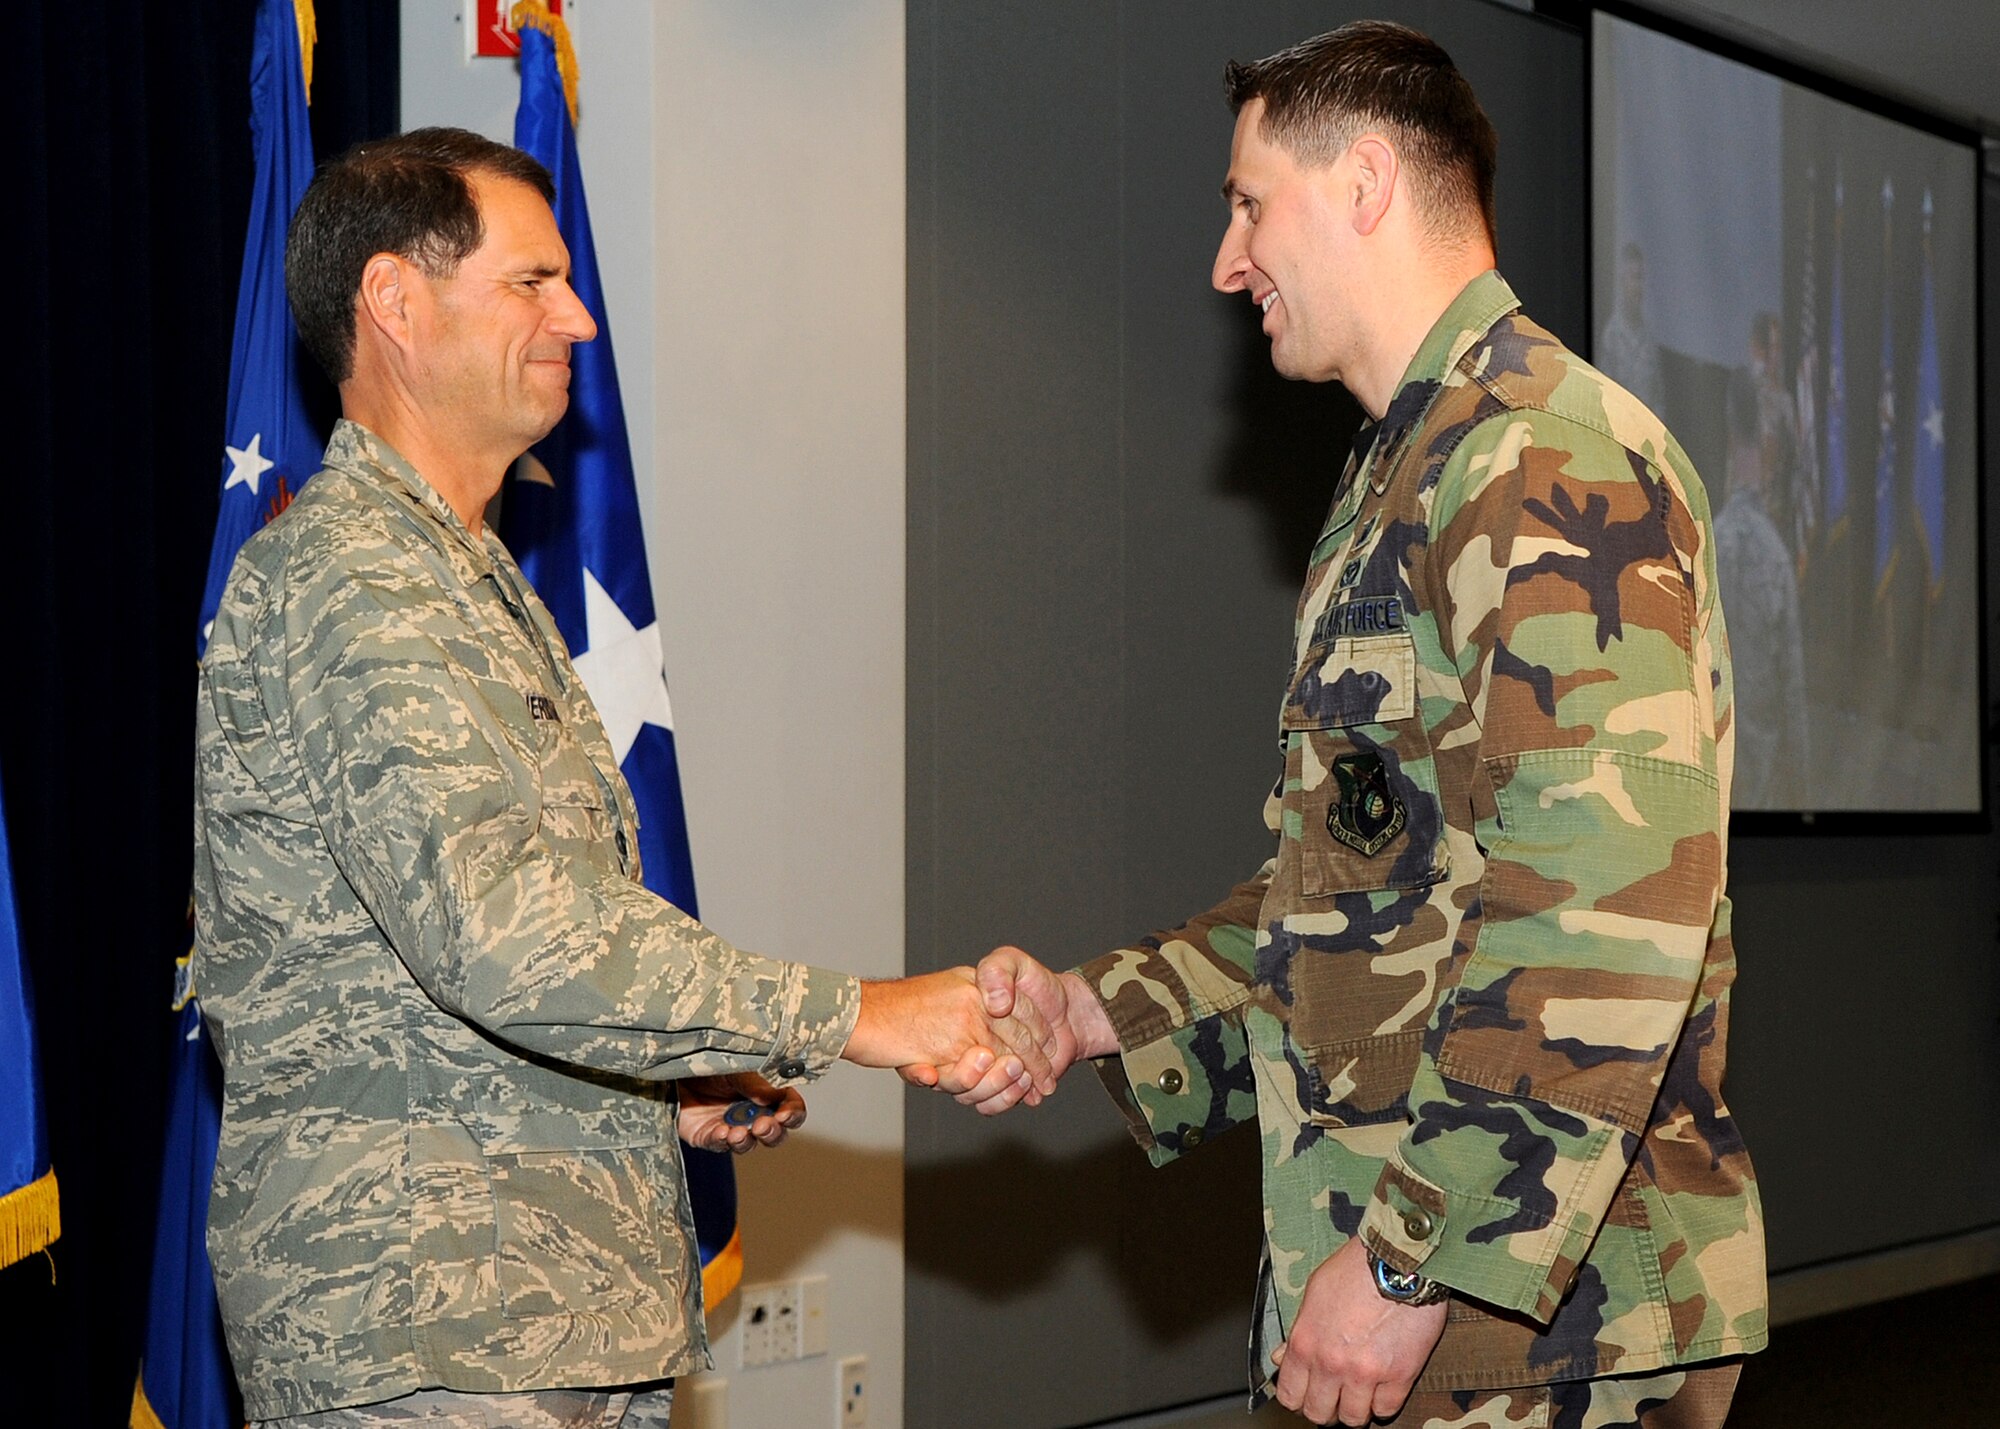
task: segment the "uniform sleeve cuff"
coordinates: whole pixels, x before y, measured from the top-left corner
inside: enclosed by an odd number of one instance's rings
[[[785,1010],[771,1054],[760,1071],[770,1080],[780,1085],[811,1080],[821,1075],[839,1059],[855,1027],[860,1008],[860,981],[852,974],[794,963],[787,974],[781,1003]]]

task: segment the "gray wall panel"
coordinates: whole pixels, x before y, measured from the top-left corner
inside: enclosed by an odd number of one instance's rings
[[[1269,854],[1260,805],[1277,769],[1274,722],[1298,581],[1358,414],[1342,391],[1280,381],[1248,301],[1209,290],[1231,121],[1221,97],[1221,68],[1369,12],[1430,28],[1479,82],[1504,139],[1501,231],[1511,276],[1560,332],[1581,334],[1584,292],[1580,39],[1543,21],[1478,4],[1131,3],[967,5],[914,0],[910,7],[909,963],[913,971],[971,960],[998,941],[1015,941],[1062,966],[1202,909]],[[1240,1132],[1185,1164],[1151,1171],[1086,1073],[1039,1111],[983,1122],[940,1098],[912,1097],[907,1124],[908,1418],[913,1426],[1076,1426],[1240,1388],[1259,1227],[1254,1136]]]

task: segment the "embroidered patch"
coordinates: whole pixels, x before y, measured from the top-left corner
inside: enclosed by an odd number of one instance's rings
[[[1380,520],[1379,515],[1371,515],[1365,523],[1359,529],[1353,539],[1352,546],[1358,549],[1368,545],[1376,530]]]
[[[1405,629],[1401,599],[1397,596],[1357,596],[1330,607],[1316,619],[1313,634],[1314,642],[1358,635],[1398,633]]]
[[[1370,858],[1402,831],[1408,815],[1404,804],[1390,787],[1387,770],[1380,754],[1370,752],[1354,752],[1335,757],[1330,767],[1338,785],[1338,794],[1328,809],[1327,822],[1332,837]]]
[[[1358,583],[1364,564],[1363,558],[1357,556],[1347,562],[1340,573],[1338,587],[1343,590],[1351,588]]]
[[[553,700],[541,693],[531,693],[526,696],[527,707],[532,718],[537,721],[561,722],[558,708]]]

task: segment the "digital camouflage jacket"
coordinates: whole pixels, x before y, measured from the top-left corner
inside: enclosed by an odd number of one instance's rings
[[[224,1072],[224,1114],[207,1232],[229,1347],[253,1420],[380,1400],[428,1386],[495,1392],[650,1381],[707,1363],[693,1232],[682,1178],[670,1078],[741,1070],[790,1080],[822,1071],[842,1050],[859,1006],[854,978],[742,953],[643,888],[637,863],[636,813],[604,731],[548,613],[496,537],[474,537],[430,484],[364,427],[343,422],[297,502],[242,548],[223,599],[199,680],[195,841],[196,977]]]
[[[1211,912],[1081,969],[1112,1015],[1122,1053],[1099,1067],[1155,1164],[1253,1116],[1261,1127],[1268,1260],[1252,1353],[1252,1386],[1263,1389],[1312,1270],[1356,1234],[1385,1261],[1452,1287],[1447,1327],[1419,1385],[1473,1388],[1637,1372],[1757,1349],[1766,1338],[1763,1233],[1750,1162],[1721,1096],[1733,956],[1725,875],[1732,685],[1705,495],[1684,454],[1653,414],[1522,316],[1504,280],[1490,271],[1469,283],[1424,341],[1380,424],[1362,438],[1314,551],[1296,622],[1296,667],[1279,712],[1284,771],[1266,809],[1277,856]]]

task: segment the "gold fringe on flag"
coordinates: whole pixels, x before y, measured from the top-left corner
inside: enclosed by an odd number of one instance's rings
[[[0,1198],[0,1266],[8,1265],[43,1250],[60,1236],[59,1199],[55,1175],[52,1169],[41,1177]]]
[[[550,12],[543,0],[518,0],[511,11],[510,22],[517,33],[528,28],[533,28],[548,36],[554,46],[557,65],[573,127],[578,123],[578,101],[579,71],[575,53],[566,24],[562,18]]]
[[[136,1380],[133,1399],[128,1419],[129,1429],[166,1429],[164,1423],[145,1395],[142,1361],[141,1370]]]
[[[295,13],[302,51],[302,70],[306,99],[309,106],[313,74],[313,59],[316,42],[316,17],[312,0],[294,0]]]
[[[740,1227],[732,1235],[730,1242],[701,1270],[704,1305],[712,1311],[737,1290],[742,1278],[744,1260]]]

